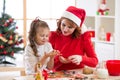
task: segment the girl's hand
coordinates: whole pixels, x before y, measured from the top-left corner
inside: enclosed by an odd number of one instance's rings
[[[58,50],[54,50],[49,53],[48,54],[49,57],[53,57],[57,55],[60,55],[60,52]]]
[[[71,55],[73,56],[69,56],[68,58],[71,62],[77,64],[75,65],[79,65],[81,63],[82,59],[83,58],[79,55]]]
[[[59,59],[61,63],[65,63],[66,64],[72,62],[68,59],[63,57],[64,56],[59,56]]]

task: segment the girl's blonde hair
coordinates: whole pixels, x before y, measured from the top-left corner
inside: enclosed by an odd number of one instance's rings
[[[49,30],[49,28],[48,24],[44,21],[41,20],[37,18],[34,20],[33,20],[30,26],[30,29],[28,37],[30,44],[31,48],[33,49],[34,53],[35,56],[39,56],[36,54],[38,53],[37,50],[34,39],[35,39],[36,33],[37,35],[37,30],[39,27],[48,28]]]

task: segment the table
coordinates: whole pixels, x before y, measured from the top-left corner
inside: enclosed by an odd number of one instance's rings
[[[10,76],[4,76],[0,77],[0,80],[35,80],[35,78],[31,75],[27,76],[20,76],[16,77]],[[120,76],[111,76],[107,79],[92,79],[95,80],[120,80]],[[47,80],[69,80],[71,79],[65,78],[50,78]],[[87,80],[91,80],[89,79],[84,79]],[[90,76],[92,75],[88,75],[86,76]],[[74,80],[74,79],[73,78],[73,80]]]
[[[34,80],[36,79],[32,76],[25,76],[23,77],[17,77],[12,80]],[[120,80],[120,76],[111,76],[107,79],[91,79],[94,80]],[[76,79],[66,78],[49,78],[46,80],[74,80]],[[84,79],[86,80],[90,80],[89,77],[88,79]],[[78,80],[79,80],[79,79],[78,78]]]
[[[10,67],[4,66],[6,67],[0,67],[0,72],[4,72],[13,71],[20,71],[21,76],[25,76],[25,68],[23,67],[15,67],[17,66],[12,67],[14,66]]]

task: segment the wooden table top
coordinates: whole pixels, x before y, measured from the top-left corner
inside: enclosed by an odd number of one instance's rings
[[[7,76],[2,76],[1,78],[0,76],[0,80],[34,80],[36,79],[32,76],[21,76],[17,77]],[[120,76],[111,76],[107,79],[91,79],[92,80],[120,80]],[[48,78],[48,80],[74,80],[76,79],[64,78]],[[84,79],[86,80],[90,80],[90,79],[89,77],[88,79]]]
[[[16,76],[18,77],[14,76],[0,76],[0,80],[35,80],[35,77],[32,75],[28,75],[30,76]],[[95,77],[96,76],[92,74],[90,75],[83,75],[88,78],[82,80],[119,80],[120,80],[120,76],[109,76],[109,78],[105,79],[99,79]],[[53,77],[55,78],[49,78],[46,80],[76,80],[74,78],[62,77],[57,77],[59,78],[55,77],[57,78]],[[78,80],[80,80],[79,78]],[[93,77],[94,77],[95,78],[93,78]],[[92,78],[92,79],[91,79],[91,78]]]

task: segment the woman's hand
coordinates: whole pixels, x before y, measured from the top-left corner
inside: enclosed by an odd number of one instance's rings
[[[69,63],[72,62],[68,59],[63,57],[64,56],[59,56],[59,59],[61,63]]]
[[[75,65],[79,65],[81,63],[82,59],[83,58],[79,55],[71,55],[73,56],[69,56],[68,58],[71,62],[77,64]]]

